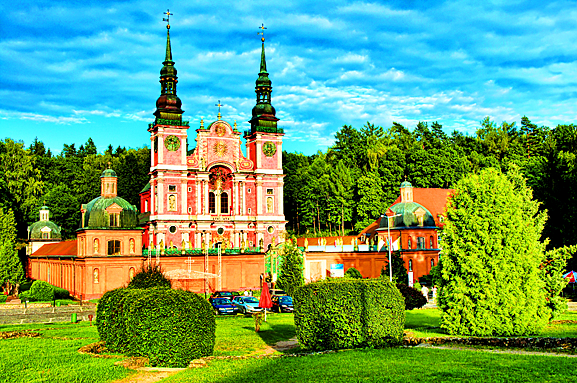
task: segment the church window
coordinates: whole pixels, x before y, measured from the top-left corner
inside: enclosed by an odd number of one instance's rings
[[[270,195],[274,194],[273,189],[267,189],[267,194]]]
[[[169,232],[173,234],[176,233],[177,229],[176,226],[172,225],[174,226],[170,226],[169,228]]]
[[[411,260],[409,260],[409,270],[407,271],[412,272],[413,270],[413,261]]]
[[[192,187],[188,187],[188,192],[192,192]]]
[[[251,193],[251,188],[248,188],[247,191],[247,193]]]
[[[223,235],[224,233],[224,228],[221,227],[220,226],[217,230],[218,235]]]
[[[210,192],[209,195],[209,213],[214,214],[212,213],[216,213],[215,198],[215,194],[212,192]]]
[[[434,248],[433,241],[434,243],[433,236],[430,236],[430,242],[429,240],[430,248],[431,249],[433,249]]]
[[[271,234],[274,232],[274,228],[273,226],[269,226],[267,229],[268,233]]]
[[[221,199],[221,214],[228,214],[228,194],[223,192],[220,197]]]
[[[148,204],[148,200],[145,200],[144,212],[148,212],[149,211]]]
[[[49,233],[47,232],[43,232],[42,235],[42,239],[49,239]]]
[[[411,249],[412,247],[412,242],[410,236],[408,239],[408,249]]]
[[[118,240],[112,240],[108,241],[108,255],[120,255],[120,241]]]
[[[176,190],[176,185],[169,185],[169,191],[171,192],[175,192]]]
[[[109,226],[112,227],[119,227],[120,225],[120,214],[118,213],[110,213],[109,216]]]
[[[251,208],[248,208],[248,214],[251,214]]]
[[[418,237],[417,240],[417,249],[425,249],[425,238],[423,237]]]
[[[432,257],[430,262],[431,264],[431,268],[435,266],[434,260]]]
[[[192,212],[192,207],[188,207],[188,213],[191,214]]]

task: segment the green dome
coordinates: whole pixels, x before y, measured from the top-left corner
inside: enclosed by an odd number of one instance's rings
[[[138,209],[122,198],[117,196],[117,197],[109,198],[97,197],[82,207],[86,210],[82,224],[82,228],[117,228],[134,228],[138,227]],[[119,226],[110,226],[109,215],[106,209],[116,203],[121,209]]]
[[[105,170],[104,170],[101,176],[101,178],[106,177],[117,177],[117,175],[115,171],[111,169],[107,169]]]
[[[253,107],[252,112],[253,117],[258,117],[262,115],[270,115],[275,116],[276,112],[274,107],[269,103],[260,103]]]
[[[53,222],[49,221],[39,221],[34,223],[28,228],[30,233],[30,240],[37,240],[48,239],[52,240],[57,239],[61,239],[61,228]],[[49,234],[49,238],[43,238],[42,233],[47,231],[44,228],[50,229]]]
[[[405,181],[401,183],[400,187],[403,188],[411,187],[412,189],[412,184],[409,182],[405,180]]]
[[[435,227],[436,225],[432,215],[428,209],[416,202],[401,202],[390,207],[390,210],[395,214],[401,214],[394,218],[391,228],[416,227]],[[382,218],[380,228],[387,229],[387,220]],[[419,217],[422,217],[422,223],[421,225]]]

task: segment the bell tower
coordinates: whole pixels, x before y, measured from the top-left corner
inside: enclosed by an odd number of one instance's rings
[[[264,25],[262,25],[260,34],[264,37],[261,38],[262,45],[260,65],[260,69],[255,88],[256,96],[256,104],[252,110],[252,117],[250,121],[251,127],[250,131],[245,132],[244,138],[246,139],[247,155],[254,163],[256,172],[264,172],[268,174],[277,174],[282,175],[282,138],[284,135],[284,130],[277,127],[276,109],[271,104],[272,83],[268,76],[265,53],[264,36]]]
[[[172,14],[167,9],[166,16],[163,20],[167,22],[167,35],[165,57],[160,73],[161,94],[156,101],[155,122],[148,125],[151,140],[150,195],[150,204],[151,240],[157,244],[169,230],[172,234],[180,230],[180,222],[188,218],[187,211],[187,131],[189,127],[188,121],[183,121],[182,116],[184,112],[181,108],[182,103],[177,94],[178,77],[172,56],[169,19]]]

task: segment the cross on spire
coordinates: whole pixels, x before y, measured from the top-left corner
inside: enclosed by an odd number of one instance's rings
[[[162,20],[167,22],[167,29],[170,29],[169,19],[172,14],[173,16],[173,13],[169,13],[171,12],[167,9],[167,12],[164,12],[165,15],[167,15],[167,18],[162,18],[164,19]]]
[[[214,105],[218,107],[218,120],[222,119],[221,118],[221,106],[223,106],[220,101],[219,99],[217,104]]]
[[[264,34],[264,30],[268,28],[264,27],[264,24],[261,24],[261,26],[257,28],[261,29],[261,32],[258,32],[258,35],[262,35],[261,41],[263,42],[265,41]]]

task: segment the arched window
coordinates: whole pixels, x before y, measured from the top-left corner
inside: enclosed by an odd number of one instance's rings
[[[130,267],[129,272],[129,279],[132,280],[135,274],[135,269],[132,267]]]
[[[413,270],[413,262],[410,258],[409,263],[409,270],[407,271],[412,272]]]
[[[99,269],[97,268],[96,267],[93,271],[93,283],[99,283]]]
[[[431,268],[435,266],[434,260],[432,257],[430,262],[431,264]]]
[[[411,249],[412,248],[412,244],[411,237],[409,237],[408,240],[408,249]]]
[[[112,240],[108,241],[108,255],[120,255],[120,241],[118,240]]]
[[[228,194],[224,192],[223,192],[220,197],[221,207],[221,214],[228,214],[229,210],[228,205]]]
[[[209,213],[213,214],[216,213],[215,198],[215,194],[212,192],[210,192],[209,195]]]

